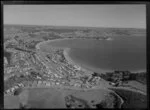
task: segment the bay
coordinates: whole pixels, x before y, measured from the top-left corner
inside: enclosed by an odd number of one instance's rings
[[[47,44],[56,47],[58,47],[71,48],[68,54],[73,61],[83,67],[96,72],[105,71],[123,70],[136,71],[146,71],[146,37],[142,36],[138,36],[132,37],[125,36],[123,37],[114,37],[113,40],[101,40],[75,39],[71,39],[57,40],[49,43]]]

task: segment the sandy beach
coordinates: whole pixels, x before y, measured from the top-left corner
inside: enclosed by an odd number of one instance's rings
[[[97,68],[90,66],[86,65],[86,67],[84,64],[78,63],[72,60],[70,56],[69,57],[69,53],[71,49],[69,48],[65,48],[64,51],[64,55],[68,62],[79,66],[83,69],[86,70],[99,73],[99,74],[102,73],[108,72],[111,70],[105,70],[98,68]]]
[[[66,48],[68,47],[64,48],[66,47],[53,47],[56,48],[60,48],[64,49],[64,53],[63,51],[64,56],[68,62],[75,65],[80,66],[82,70],[94,72],[101,74],[100,73],[112,72],[114,70],[108,70],[104,69],[106,70],[99,68],[98,68],[85,64],[77,62],[73,60],[72,59],[69,54],[70,54],[71,48]],[[58,39],[50,40],[38,43],[36,46],[37,49],[40,49],[40,45],[45,45],[46,43],[49,44],[52,42],[60,41],[67,40],[70,38],[65,38],[63,39]],[[133,71],[129,71],[134,73],[139,72],[144,72],[147,70],[137,70]],[[75,39],[74,37],[73,39]]]
[[[80,69],[89,73],[93,73],[94,72],[89,69],[82,66],[78,63],[74,62],[69,55],[69,53],[71,49],[69,48],[64,48],[63,55],[64,53],[64,56],[69,63],[77,66],[81,68]]]
[[[77,65],[86,70],[94,72],[99,73],[99,74],[108,72],[112,72],[115,70],[111,70],[105,69],[106,70],[99,68],[98,68],[85,64],[77,62],[71,59],[71,58],[69,54],[70,54],[71,48],[65,48],[64,51],[64,55],[67,60],[68,61],[73,64]],[[137,73],[142,72],[146,72],[146,70],[133,70],[135,71],[131,71],[129,72]]]
[[[72,60],[70,56],[69,57],[69,53],[71,49],[72,48],[67,48],[57,47],[60,48],[64,49],[64,53],[63,51],[64,56],[69,63],[75,65],[80,66],[82,70],[86,71],[90,72],[88,71],[92,72],[103,73],[111,71],[109,70],[103,70],[99,68],[97,68],[90,66],[86,65],[86,66],[80,63],[78,63]],[[64,38],[66,39],[62,39],[50,40],[38,43],[36,46],[37,49],[40,49],[40,45],[46,45],[44,44],[49,43],[57,41],[68,40],[68,38]],[[56,46],[55,48],[57,48]]]
[[[89,72],[97,72],[100,73],[105,71],[97,68],[96,70],[96,68],[88,67],[88,68],[84,66],[81,64],[74,62],[69,55],[69,53],[71,49],[72,48],[55,47],[53,48],[61,48],[65,51],[63,51],[64,56],[69,63],[75,65],[80,66],[82,70]],[[44,44],[49,43],[62,40],[66,40],[69,38],[64,38],[66,39],[62,39],[50,40],[38,43],[36,46],[37,50],[38,48],[39,50],[41,45],[46,45]],[[81,67],[81,65],[82,65],[82,66]],[[90,69],[89,70],[89,68],[90,68]]]

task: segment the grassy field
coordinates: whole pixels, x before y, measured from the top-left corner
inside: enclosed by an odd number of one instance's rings
[[[86,91],[80,90],[65,89],[47,88],[27,88],[18,96],[19,100],[15,99],[17,98],[15,97],[14,101],[13,100],[12,98],[10,101],[8,97],[5,98],[5,108],[7,108],[11,107],[11,101],[13,105],[12,108],[19,107],[20,107],[20,104],[26,106],[30,108],[65,108],[68,106],[65,104],[69,103],[71,104],[69,105],[75,108],[96,108],[98,104],[101,104],[101,102],[105,102],[105,106],[104,104],[99,108],[113,108],[117,106],[115,106],[116,100],[116,96],[109,91],[108,90],[100,89],[96,90],[96,89]],[[69,102],[66,102],[66,98],[68,98]],[[119,103],[118,101],[117,103]]]
[[[141,83],[136,81],[128,81],[128,83],[123,85],[125,87],[129,87],[133,89],[139,90],[145,93],[147,92],[147,85]]]
[[[9,109],[13,109],[11,108],[15,109],[19,108],[19,104],[20,100],[19,102],[19,97],[15,96],[5,96],[4,99],[4,108]]]
[[[77,90],[65,89],[45,88],[29,88],[31,89],[26,89],[18,96],[20,97],[14,96],[5,96],[4,98],[4,102],[5,108],[19,108],[21,103],[24,105],[26,105],[30,108],[66,108],[66,103],[65,98],[70,97],[70,103],[76,107],[77,108],[85,107],[86,108],[112,108],[117,107],[119,102],[116,102],[120,100],[116,99],[116,96],[114,97],[113,93],[109,91],[103,89],[83,91],[84,90]],[[122,108],[147,108],[147,97],[144,95],[126,90],[120,89],[111,89],[114,91],[120,96],[121,96],[124,101]]]
[[[54,89],[48,89],[42,90],[44,89],[33,88],[35,89],[30,89],[28,95],[28,103],[31,108],[64,108],[65,106],[65,104],[63,100],[63,96],[61,92],[57,91]]]

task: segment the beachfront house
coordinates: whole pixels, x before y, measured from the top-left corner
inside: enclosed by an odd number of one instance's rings
[[[79,66],[75,65],[74,64],[75,70],[81,70],[81,68]]]
[[[122,81],[129,80],[130,76],[131,73],[128,71],[114,71],[114,75],[117,75],[120,81],[121,80]]]

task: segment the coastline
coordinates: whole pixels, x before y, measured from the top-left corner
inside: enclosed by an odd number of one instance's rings
[[[63,54],[66,59],[69,63],[77,66],[81,68],[81,70],[88,72],[92,72],[92,73],[96,72],[100,74],[101,73],[109,72],[109,70],[103,70],[99,68],[95,68],[90,66],[85,65],[87,66],[85,66],[80,63],[78,63],[72,60],[69,54],[69,53],[71,49],[71,48],[64,47],[66,48],[62,47],[53,47],[56,48],[62,48],[63,50]],[[37,49],[40,49],[40,45],[44,45],[44,44],[53,42],[63,40],[68,40],[69,39],[70,41],[70,38],[65,38],[63,39],[59,39],[49,40],[42,42],[38,43],[36,46]],[[75,37],[74,39],[76,39]]]
[[[83,69],[86,70],[98,73],[99,74],[108,72],[112,72],[116,70],[110,70],[104,69],[106,70],[98,68],[88,65],[85,64],[85,65],[81,63],[73,61],[74,60],[70,57],[69,53],[71,50],[71,48],[64,48],[64,55],[67,61],[75,65],[77,65]],[[134,74],[141,72],[146,72],[146,70],[145,69],[141,69],[139,70],[128,70],[131,72],[136,73]]]
[[[98,68],[90,66],[91,65],[85,65],[78,62],[72,61],[74,60],[70,57],[69,53],[71,50],[71,48],[63,47],[53,47],[56,48],[62,48],[63,50],[64,57],[65,57],[67,61],[71,64],[79,66],[82,70],[87,71],[99,73],[99,74],[108,72],[112,72],[115,70],[110,70],[104,69],[106,70]],[[38,49],[40,49],[40,45],[43,45],[44,44],[53,42],[63,40],[70,40],[70,38],[62,38],[64,39],[57,39],[44,41],[37,44],[36,47]],[[142,69],[138,70],[128,70],[131,72],[135,73],[142,72],[146,72],[146,70],[145,69]],[[71,38],[72,39],[77,39],[75,38]]]
[[[69,50],[70,52],[71,48],[64,47],[66,48],[62,47],[53,47],[56,48],[62,48],[63,50],[63,54],[66,59],[69,63],[77,66],[81,68],[80,69],[87,72],[88,73],[93,72],[91,73],[95,72],[95,71],[94,67],[93,69],[86,68],[88,67],[81,66],[81,64],[79,64],[73,61],[69,55]],[[63,40],[67,40],[70,38],[66,38],[62,39],[49,40],[42,42],[41,42],[36,45],[36,49],[39,49],[40,51],[40,45],[44,45],[44,44],[53,42]],[[74,39],[75,39],[75,38],[74,37]]]
[[[77,65],[80,67],[82,68],[80,69],[87,70],[93,72],[95,72],[99,74],[109,72],[113,72],[113,70],[109,70],[105,69],[106,70],[98,68],[90,66],[91,65],[85,65],[78,62],[72,61],[74,60],[70,57],[69,53],[71,50],[71,48],[64,48],[64,56],[68,62],[72,64]],[[136,73],[134,74],[141,72],[146,72],[146,70],[141,70],[143,69],[139,70],[135,70],[129,71],[134,73]]]
[[[73,61],[69,55],[69,53],[71,49],[72,48],[64,48],[64,49],[63,53],[65,58],[68,62],[69,63],[77,66],[80,67],[81,70],[88,72],[92,72],[92,73],[94,72],[90,70],[86,68],[85,68],[79,64]]]
[[[71,49],[72,48],[62,48],[63,50],[64,57],[65,57],[68,62],[68,63],[79,66],[82,70],[84,70],[92,72],[98,72],[99,73],[106,72],[107,71],[108,72],[107,70],[103,71],[102,70],[98,70],[96,71],[95,68],[89,67],[91,68],[89,68],[82,66],[79,64],[73,61],[69,55],[69,53]],[[124,101],[120,95],[119,95],[114,91],[109,88],[111,87],[107,87],[107,86],[103,88],[99,87],[96,87],[88,89],[81,89],[74,87],[76,88],[70,88],[66,87],[65,89],[70,89],[81,90],[85,91],[94,89],[98,90],[99,89],[104,89],[108,91],[110,91],[116,94],[117,96],[120,100],[120,108],[124,103]],[[41,42],[36,45],[37,49],[41,49],[40,48],[41,43],[43,46],[43,44],[53,42],[57,40],[59,41],[62,40],[67,40],[65,39],[57,39],[55,40],[50,40],[42,42]],[[136,91],[134,92],[140,93],[142,92]],[[122,88],[126,90],[128,88]],[[59,88],[63,88],[65,87],[61,87]],[[103,86],[106,84],[102,85],[104,84],[101,85]],[[128,90],[131,91],[132,93],[132,90]],[[137,70],[136,72],[138,72]],[[146,95],[145,93],[144,95]]]

